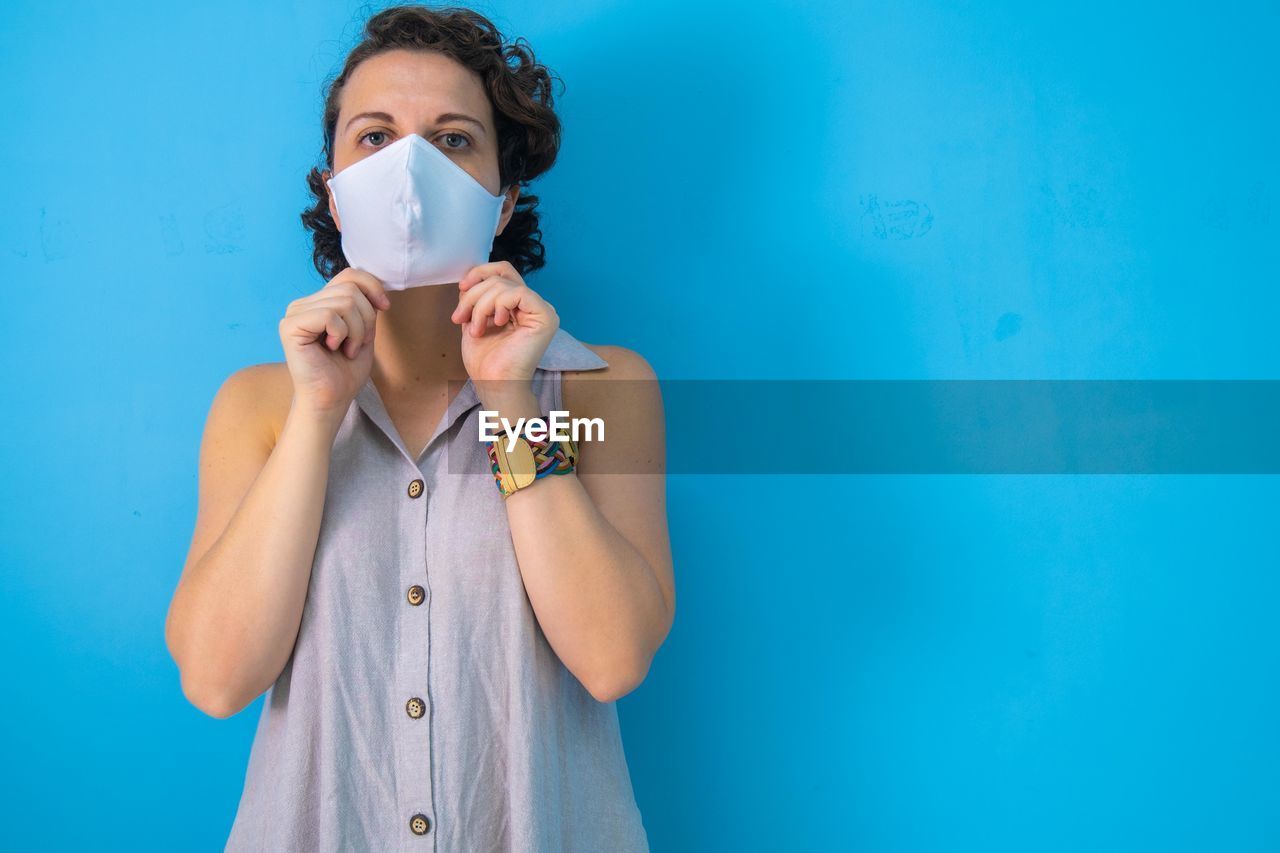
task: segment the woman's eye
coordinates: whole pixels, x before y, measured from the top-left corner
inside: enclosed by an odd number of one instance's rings
[[[440,137],[447,140],[450,139],[458,139],[469,144],[468,138],[463,134],[455,132],[452,132],[444,134]],[[454,145],[446,143],[446,147],[453,149],[464,147],[461,145]]]
[[[445,147],[452,150],[460,150],[470,145],[470,140],[466,135],[458,132],[450,132],[441,135],[441,139],[446,140]],[[383,131],[370,131],[360,136],[358,141],[363,142],[367,141],[375,147],[381,147],[387,134]]]

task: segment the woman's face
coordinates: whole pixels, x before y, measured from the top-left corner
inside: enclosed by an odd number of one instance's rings
[[[403,136],[415,132],[434,145],[494,194],[499,194],[498,142],[490,103],[479,75],[448,57],[435,51],[415,51],[396,49],[362,61],[351,74],[340,97],[333,152],[335,173],[383,148]],[[520,187],[514,183],[508,190],[496,233],[500,235],[512,213]],[[328,207],[337,227],[342,228],[331,193]]]

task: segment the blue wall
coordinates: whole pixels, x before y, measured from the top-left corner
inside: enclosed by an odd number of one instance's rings
[[[1265,378],[1277,376],[1277,6],[1273,3],[694,3],[541,2],[480,4],[507,33],[524,35],[565,81],[563,159],[541,183],[549,266],[529,278],[581,340],[634,347],[666,378]],[[656,851],[1269,850],[1280,848],[1280,689],[1275,478],[1186,476],[676,477],[669,481],[679,617],[644,686],[619,702],[638,797]],[[13,849],[220,850],[235,809],[259,704],[223,722],[187,705],[163,643],[163,618],[192,533],[200,427],[217,384],[241,365],[281,359],[276,325],[288,301],[320,287],[297,216],[307,202],[303,178],[319,148],[319,91],[370,10],[343,3],[27,4],[8,7],[0,36],[5,203],[0,208],[7,402],[0,462],[0,627],[5,643],[3,846]]]

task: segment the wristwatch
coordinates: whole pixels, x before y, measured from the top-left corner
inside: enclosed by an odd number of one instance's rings
[[[488,443],[487,450],[496,484],[504,499],[517,490],[528,487],[543,476],[565,474],[575,470],[578,453],[575,443],[567,437],[564,441],[552,440],[549,435],[539,440],[534,440],[523,434],[516,437],[512,449],[508,451],[507,446],[511,439],[503,435]]]

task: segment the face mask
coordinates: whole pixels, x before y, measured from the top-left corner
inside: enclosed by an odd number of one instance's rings
[[[341,223],[341,246],[348,263],[379,278],[387,290],[457,282],[474,266],[488,262],[505,195],[494,195],[440,149],[417,134],[407,135],[350,165],[326,181]]]

